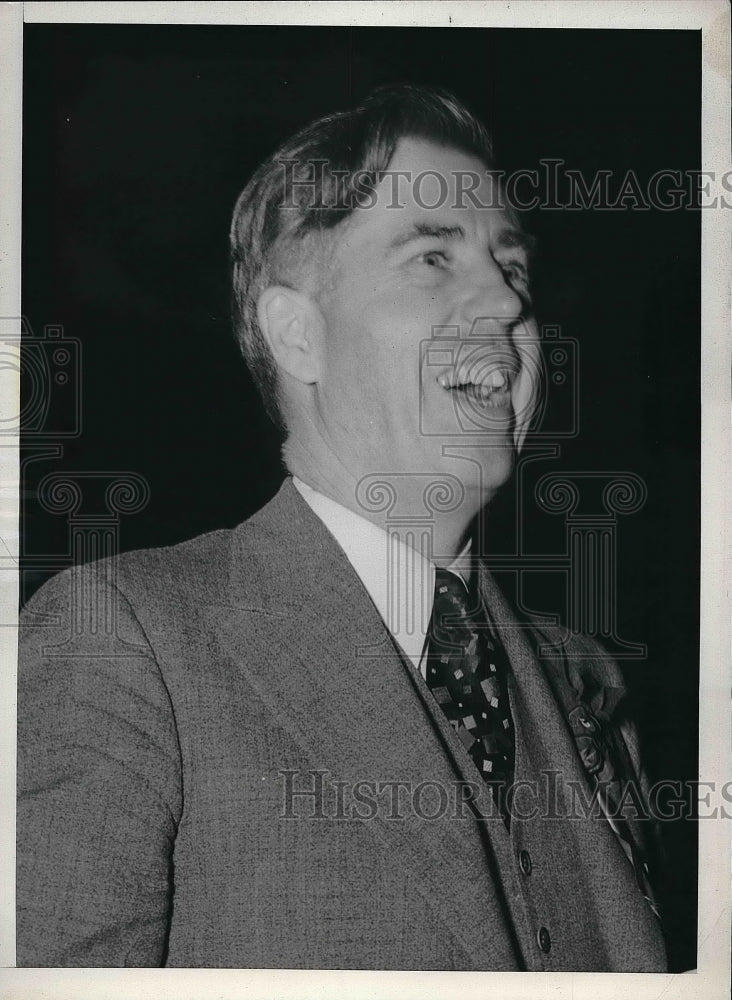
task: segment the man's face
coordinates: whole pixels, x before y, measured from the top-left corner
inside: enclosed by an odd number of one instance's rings
[[[526,377],[519,387],[522,346],[536,342],[535,327],[524,319],[529,299],[526,240],[505,211],[497,207],[497,194],[482,162],[471,155],[424,140],[405,138],[399,142],[386,177],[377,190],[377,204],[356,210],[336,238],[333,281],[319,301],[326,327],[322,371],[317,387],[317,404],[329,447],[357,481],[370,473],[453,473],[468,489],[480,489],[485,501],[513,470],[516,397],[522,394],[520,419],[527,412]],[[446,446],[473,446],[462,460],[446,454]],[[467,193],[466,171],[481,179],[473,200]],[[396,171],[409,171],[394,198]],[[430,171],[419,187],[412,181],[423,171]]]

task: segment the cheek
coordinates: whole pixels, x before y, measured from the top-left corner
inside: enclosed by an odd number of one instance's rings
[[[364,378],[391,373],[404,362],[409,338],[405,335],[404,320],[376,304],[366,304],[362,307],[328,315],[325,360],[328,373],[334,372],[359,374]],[[418,358],[419,348],[415,346],[412,353]]]
[[[342,294],[337,305],[324,310],[328,333],[326,343],[325,359],[327,387],[335,405],[341,408],[351,407],[407,411],[418,408],[421,389],[423,346],[431,341],[433,327],[450,319],[437,314],[437,296],[428,297],[412,289],[393,288],[365,294],[352,289],[352,298]]]

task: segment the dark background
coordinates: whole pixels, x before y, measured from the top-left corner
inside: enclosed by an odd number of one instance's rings
[[[39,480],[49,472],[129,470],[146,478],[151,498],[143,510],[120,521],[122,549],[167,544],[244,519],[272,496],[283,476],[277,443],[234,345],[229,322],[228,229],[233,202],[256,164],[294,130],[324,113],[351,106],[379,83],[405,81],[438,84],[452,90],[490,124],[503,169],[535,168],[541,158],[560,158],[590,179],[601,169],[621,178],[631,168],[642,182],[659,169],[692,170],[700,167],[700,32],[635,31],[128,26],[26,25],[24,55],[23,312],[38,340],[49,323],[81,341],[81,434],[64,442],[61,456],[45,457],[35,449],[54,440],[53,414],[38,433],[24,436],[23,598],[69,560],[68,518],[46,512],[35,495]],[[579,341],[580,435],[562,442],[558,459],[537,464],[537,472],[629,470],[644,479],[649,496],[642,510],[618,521],[618,635],[648,646],[648,656],[621,663],[636,701],[652,776],[687,781],[697,778],[699,486],[700,220],[699,211],[541,211],[529,212],[526,224],[541,240],[536,300],[540,319]],[[692,823],[667,824],[666,922],[674,969],[695,966],[696,916],[695,830]],[[528,551],[558,552],[564,546],[563,521],[522,500]],[[493,512],[489,530],[497,550],[512,552],[517,491],[509,486]],[[536,610],[562,613],[559,585],[545,574],[533,580],[530,603]]]

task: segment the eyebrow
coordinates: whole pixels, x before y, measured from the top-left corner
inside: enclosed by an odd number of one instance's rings
[[[537,239],[533,236],[521,230],[512,228],[502,230],[496,238],[495,243],[496,249],[518,249],[522,250],[530,257],[534,255],[537,247]]]
[[[424,238],[464,241],[467,234],[461,225],[437,225],[421,222],[417,222],[407,230],[397,235],[389,245],[388,250],[396,250],[416,240]],[[501,231],[496,238],[495,249],[518,249],[524,251],[530,258],[534,255],[537,245],[537,241],[535,237],[519,229],[508,228]]]
[[[443,240],[465,240],[466,234],[464,228],[459,225],[448,226],[417,222],[408,230],[397,235],[388,246],[390,250],[398,249],[413,241],[423,238],[429,238]]]

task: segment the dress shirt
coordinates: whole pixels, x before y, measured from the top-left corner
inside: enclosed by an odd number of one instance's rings
[[[294,486],[342,547],[394,639],[420,672],[426,677],[426,636],[434,601],[435,565],[430,558],[360,515],[316,491],[294,476]],[[467,586],[471,575],[470,558],[470,540],[453,562],[446,568],[462,578]],[[628,845],[611,822],[622,849],[627,853]],[[643,892],[653,911],[657,912],[649,893]],[[606,818],[607,814],[604,800],[601,795],[599,800]]]
[[[298,478],[293,476],[293,485],[341,546],[394,639],[417,668],[426,676],[425,641],[433,606],[435,579],[435,564],[427,555],[353,511],[310,487]],[[454,561],[446,568],[460,576],[467,585],[470,579],[470,558],[471,542],[469,541]]]

